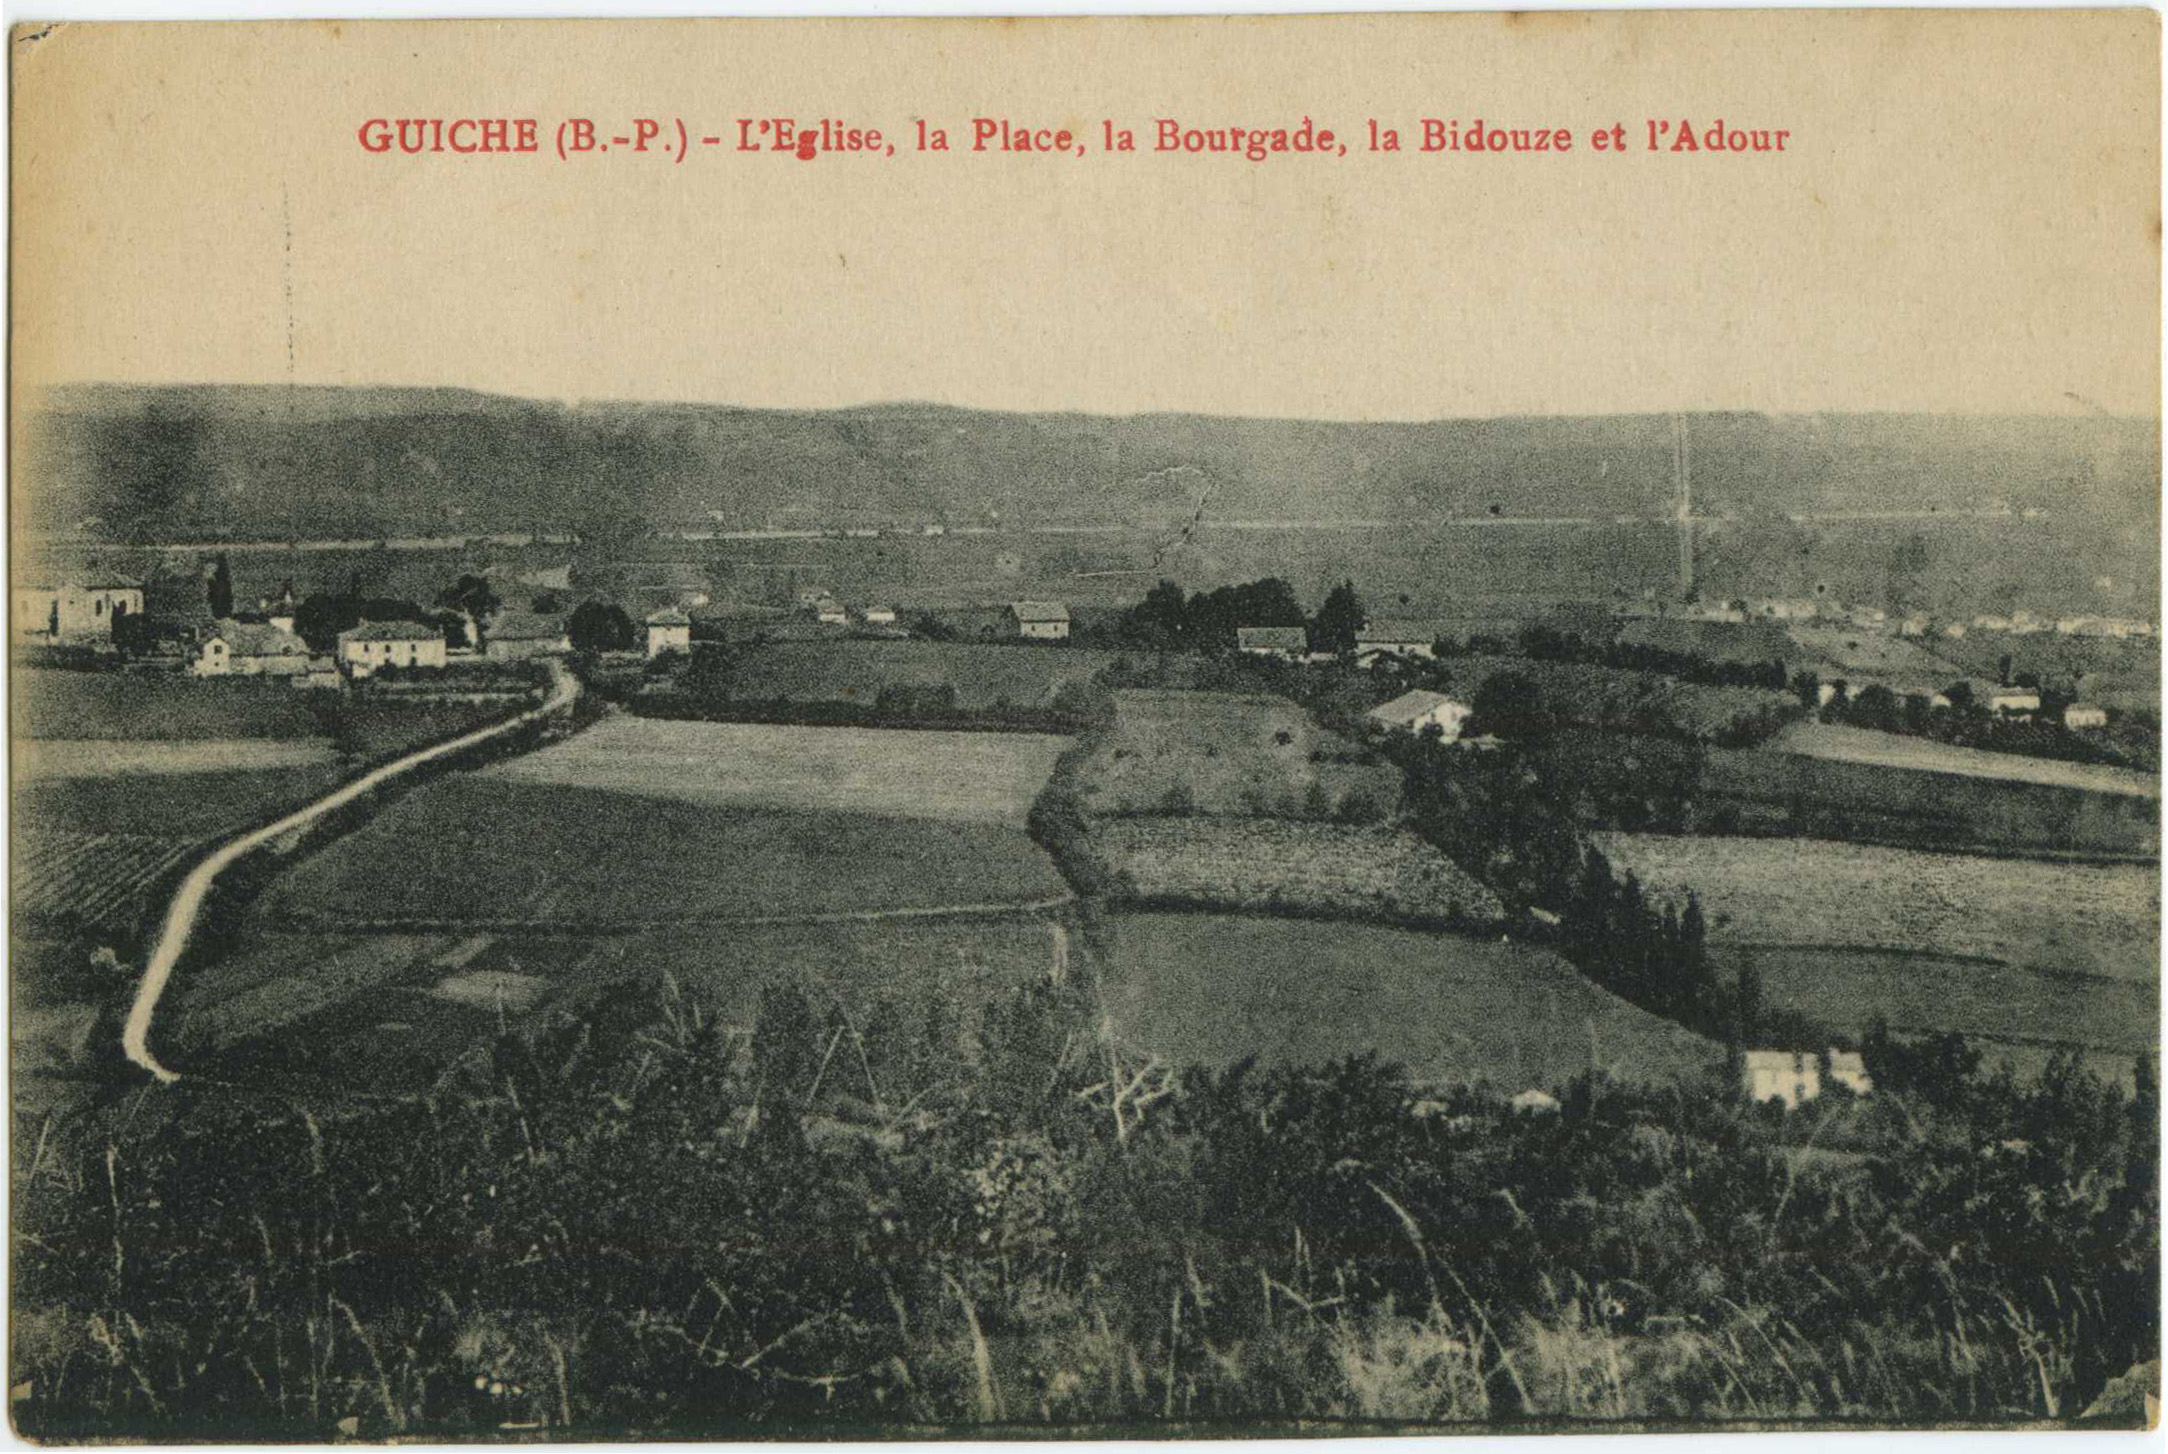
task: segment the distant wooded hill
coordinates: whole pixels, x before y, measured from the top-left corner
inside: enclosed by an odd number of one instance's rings
[[[1206,521],[1657,515],[1675,508],[1672,418],[1656,415],[1344,423],[1161,414],[1120,417],[989,412],[915,403],[807,412],[673,404],[563,404],[447,389],[96,385],[50,389],[25,419],[26,467],[17,472],[19,518],[36,529],[87,532],[105,540],[262,539],[637,528],[1126,523],[1161,526],[1202,516]],[[2102,417],[1700,414],[1687,418],[1696,511],[1756,518],[1812,511],[2042,509],[2158,539],[2158,423]]]

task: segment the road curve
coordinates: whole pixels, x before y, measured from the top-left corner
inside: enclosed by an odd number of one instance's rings
[[[537,720],[573,702],[580,692],[578,680],[562,664],[551,662],[554,684],[546,702],[503,722],[490,725],[406,755],[369,772],[291,814],[228,843],[203,860],[183,880],[168,909],[123,1030],[122,1047],[128,1059],[165,1083],[175,1082],[179,1074],[161,1064],[149,1050],[147,1039],[158,1003],[174,969],[191,940],[203,904],[219,874],[252,851],[319,818],[421,764],[460,751]]]

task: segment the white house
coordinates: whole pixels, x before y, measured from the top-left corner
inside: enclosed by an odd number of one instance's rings
[[[1307,653],[1307,632],[1301,626],[1262,626],[1258,627],[1238,627],[1237,632],[1237,647],[1243,653],[1297,661]]]
[[[675,608],[666,608],[650,615],[645,619],[646,635],[646,655],[652,659],[668,651],[690,652],[691,647],[690,628],[692,619],[684,612]]]
[[[2097,705],[2074,703],[2066,707],[2063,716],[2064,727],[2074,729],[2103,728],[2107,722],[2107,715],[2104,709]]]
[[[144,610],[142,583],[126,576],[98,575],[56,584],[39,584],[17,587],[12,592],[11,636],[16,642],[45,643],[74,640],[111,639],[115,620]]]
[[[1366,715],[1369,720],[1391,730],[1419,733],[1429,727],[1436,726],[1445,742],[1457,741],[1472,708],[1438,692],[1418,689],[1409,691],[1374,709]]]
[[[1063,640],[1070,635],[1071,619],[1065,604],[1057,602],[1018,601],[1011,604],[1007,611],[1021,637],[1030,639]]]
[[[821,624],[834,625],[847,625],[849,621],[848,611],[831,597],[816,604],[816,618]]]
[[[898,619],[896,610],[892,606],[882,605],[871,605],[864,610],[864,619],[867,625],[895,625]]]
[[[299,637],[273,624],[249,624],[223,620],[200,644],[187,669],[190,674],[203,677],[236,675],[257,676],[304,676],[309,669],[309,648]]]
[[[1819,1096],[1824,1088],[1824,1056],[1816,1053],[1773,1050],[1747,1050],[1742,1056],[1742,1087],[1749,1099],[1758,1102],[1776,1100],[1790,1109]],[[1826,1054],[1828,1083],[1841,1085],[1856,1095],[1872,1094],[1873,1084],[1860,1053],[1832,1048]]]
[[[364,677],[386,667],[444,667],[447,662],[447,648],[441,631],[429,624],[400,621],[366,622],[338,636],[339,659],[343,667],[354,677]]]

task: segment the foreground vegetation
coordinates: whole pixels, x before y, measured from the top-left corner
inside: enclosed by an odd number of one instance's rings
[[[1517,1114],[1479,1088],[1419,1090],[1366,1056],[1303,1068],[1173,1073],[1097,1031],[1096,995],[1084,981],[1030,985],[990,1002],[855,1025],[778,980],[750,1026],[720,1025],[666,981],[502,1038],[430,1098],[331,1110],[180,1088],[81,1119],[17,1120],[13,1369],[18,1426],[33,1437],[455,1435],[507,1425],[622,1434],[781,1432],[809,1425],[1351,1418],[1509,1424],[1519,1420],[1867,1419],[1892,1422],[2070,1418],[2157,1345],[2157,1100],[2147,1075],[2129,1100],[2063,1068],[2030,1089],[1923,1056],[1909,1079],[1879,1042],[1876,1073],[1897,1090],[1863,1104],[1830,1099],[1790,1120],[1735,1104],[1707,1082],[1654,1093],[1582,1078],[1554,1114]]]

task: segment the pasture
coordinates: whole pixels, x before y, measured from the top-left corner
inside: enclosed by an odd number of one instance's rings
[[[1399,798],[1399,772],[1388,764],[1335,763],[1331,758],[1352,753],[1356,745],[1318,727],[1304,707],[1285,697],[1200,691],[1123,690],[1115,693],[1115,725],[1096,737],[1094,749],[1078,768],[1076,784],[1083,808],[1096,815],[1159,811],[1171,793],[1185,794],[1196,811],[1209,814],[1266,816],[1338,811],[1352,800],[1369,806],[1372,817],[1390,810]]]
[[[1764,621],[1730,622],[1637,618],[1621,622],[1616,638],[1621,643],[1701,656],[1713,661],[1758,665],[1782,660],[1790,671],[1813,661],[1813,656],[1788,635],[1781,623]]]
[[[275,881],[251,913],[258,924],[340,928],[429,926],[625,928],[825,915],[851,916],[962,906],[996,906],[1062,897],[1067,889],[1050,862],[1022,830],[999,825],[881,817],[873,814],[730,807],[488,775],[453,775],[397,801],[357,832],[327,846]]]
[[[955,706],[969,710],[999,707],[1050,707],[1065,686],[1084,687],[1113,659],[1110,653],[1063,646],[987,645],[914,641],[777,641],[744,653],[735,663],[728,687],[729,699],[740,702],[850,702],[872,707],[886,688],[953,689]]]
[[[1145,912],[1117,915],[1100,988],[1117,1037],[1174,1063],[1224,1065],[1253,1055],[1266,1064],[1313,1064],[1328,1058],[1372,1051],[1424,1082],[1488,1082],[1508,1092],[1534,1086],[1556,1088],[1594,1064],[1630,1081],[1664,1082],[1722,1065],[1723,1049],[1596,988],[1561,958],[1533,947],[1377,926],[1207,914]]]
[[[1765,732],[1801,710],[1797,698],[1786,692],[1749,687],[1702,685],[1651,672],[1505,655],[1459,655],[1441,659],[1449,694],[1470,701],[1489,679],[1509,672],[1533,681],[1548,711],[1561,720],[1602,733],[1637,733],[1680,736],[1706,742]]]
[[[1791,724],[1765,745],[1768,750],[1832,761],[2118,795],[2158,801],[2161,795],[2160,777],[2132,769],[1964,747],[1919,737],[1810,720]]]
[[[585,787],[709,806],[810,810],[1019,827],[1068,739],[1036,734],[944,732],[727,724],[642,718],[619,714],[552,746],[496,765],[486,775],[532,786]]]

